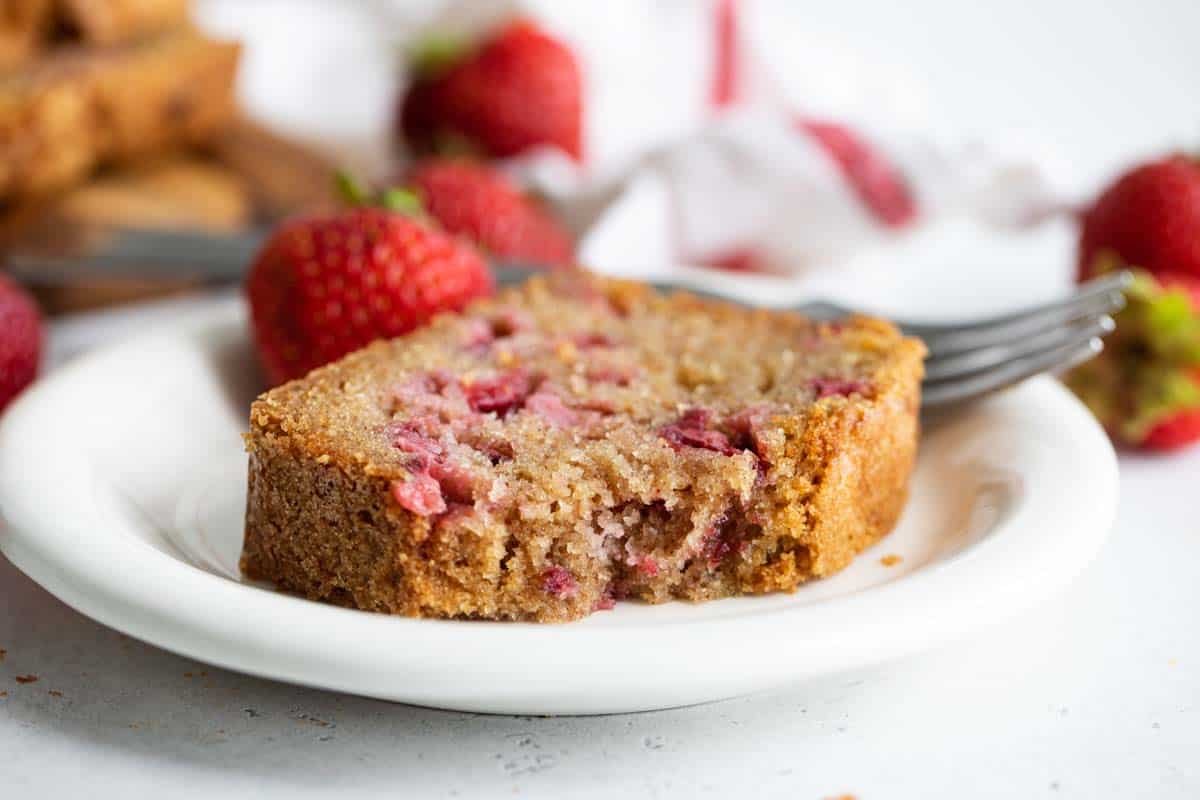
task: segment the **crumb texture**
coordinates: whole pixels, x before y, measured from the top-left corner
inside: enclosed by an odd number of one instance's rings
[[[403,338],[377,343],[259,397],[251,411],[249,489],[242,568],[246,574],[313,598],[363,609],[414,616],[550,621],[574,620],[622,600],[700,600],[794,589],[806,580],[833,573],[892,528],[902,509],[916,450],[923,347],[880,320],[862,318],[819,324],[792,313],[749,309],[683,294],[661,295],[642,285],[570,273],[532,281]]]

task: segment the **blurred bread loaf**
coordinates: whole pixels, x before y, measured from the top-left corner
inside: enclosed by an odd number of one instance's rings
[[[101,165],[130,161],[167,148],[210,141],[235,115],[234,87],[239,51],[235,44],[214,41],[193,30],[184,29],[143,41],[101,49],[69,47],[0,77],[0,198],[46,192],[75,184]]]
[[[327,159],[242,117],[235,103],[235,83],[240,53],[238,45],[211,39],[189,24],[189,0],[0,0],[0,262],[6,252],[36,253],[49,244],[79,240],[106,226],[200,229],[222,233],[271,224],[282,217],[331,203],[334,168]],[[182,276],[165,280],[135,279],[117,270],[64,278],[24,274],[46,309],[52,313],[160,294],[192,285]]]
[[[0,250],[97,226],[201,229],[218,233],[265,225],[297,212],[334,204],[334,164],[310,150],[239,117],[208,145],[101,171],[86,182],[48,195],[25,198],[0,211]],[[49,282],[29,286],[48,313],[59,313],[162,295],[194,287],[190,281],[138,280],[114,277],[75,281],[70,286]]]
[[[52,0],[3,0],[0,4],[0,70],[5,70],[30,59],[43,44],[51,29]]]
[[[324,210],[338,204],[334,188],[337,168],[330,159],[297,142],[281,136],[245,119],[239,119],[214,139],[207,149],[216,161],[228,167],[245,178],[259,220],[263,222],[275,221],[302,211]]]
[[[58,24],[63,36],[98,45],[109,45],[138,39],[184,25],[188,18],[188,0],[55,0]]]
[[[0,70],[7,70],[31,60],[40,53],[64,44],[79,43],[106,46],[134,41],[186,25],[188,17],[188,0],[0,0]]]
[[[227,167],[197,154],[179,154],[149,161],[120,170],[107,171],[82,184],[54,195],[17,205],[0,217],[0,243],[12,241],[15,237],[32,235],[36,228],[42,230],[90,226],[124,226],[197,229],[224,232],[242,229],[254,221],[255,212],[247,179]]]
[[[43,198],[29,200],[0,215],[0,249],[18,243],[81,233],[95,227],[116,226],[199,229],[218,233],[238,231],[254,224],[257,213],[247,178],[228,167],[201,154],[180,154],[102,173],[86,183]],[[101,280],[82,280],[68,285],[50,284],[29,286],[47,312],[58,313],[168,294],[193,288],[196,283],[181,279],[167,281],[109,277]]]

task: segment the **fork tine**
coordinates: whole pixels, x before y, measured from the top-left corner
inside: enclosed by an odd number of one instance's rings
[[[922,387],[922,403],[925,408],[947,405],[973,399],[1008,387],[1040,373],[1065,371],[1098,355],[1104,349],[1101,338],[1095,337],[1083,343],[1074,343],[1058,346],[1016,359],[991,369],[970,374],[964,377],[932,382]]]
[[[933,358],[985,347],[1001,345],[1044,333],[1082,320],[1116,312],[1124,307],[1125,301],[1123,294],[1113,291],[1098,297],[1090,296],[1080,300],[1074,299],[1036,313],[1026,313],[1013,318],[996,322],[989,327],[949,328],[921,335],[918,331],[906,331],[922,337]]]
[[[1080,284],[1069,295],[1037,305],[1011,312],[961,323],[904,323],[904,327],[933,334],[943,330],[969,331],[986,329],[1055,311],[1061,311],[1093,298],[1102,297],[1114,292],[1120,292],[1129,287],[1133,279],[1132,273],[1126,269],[1114,273],[1091,279]]]
[[[1084,283],[1070,296],[1018,311],[977,321],[960,323],[930,324],[900,321],[896,322],[906,333],[923,339],[933,355],[939,355],[987,346],[1044,331],[1054,326],[1078,320],[1086,316],[1117,312],[1124,306],[1124,297],[1121,291],[1132,279],[1131,274],[1123,271]]]
[[[925,380],[929,383],[946,380],[997,367],[1020,357],[1071,344],[1082,344],[1095,337],[1103,337],[1116,329],[1112,316],[1102,315],[1085,319],[1076,323],[1002,345],[997,345],[929,359],[926,363]]]

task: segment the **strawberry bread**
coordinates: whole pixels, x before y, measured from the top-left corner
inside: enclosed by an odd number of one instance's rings
[[[834,573],[892,528],[903,507],[917,444],[923,345],[868,317],[821,324],[792,313],[750,309],[684,294],[662,295],[643,285],[568,272],[529,281],[399,339],[380,341],[261,396],[251,410],[249,478],[243,572],[304,596],[373,611],[425,617],[570,621],[628,598],[656,603],[792,590],[805,581]]]

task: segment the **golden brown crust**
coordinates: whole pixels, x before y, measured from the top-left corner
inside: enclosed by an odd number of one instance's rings
[[[36,57],[63,45],[83,44],[105,46],[129,43],[187,26],[189,6],[188,0],[3,0],[0,4],[0,72],[31,62]]]
[[[40,48],[51,27],[51,0],[5,0],[0,6],[0,71],[10,69],[29,60]]]
[[[0,77],[0,197],[43,193],[76,183],[100,165],[129,161],[173,146],[209,142],[236,114],[233,88],[239,55],[238,45],[213,41],[193,31],[185,30],[142,43],[101,50],[63,49],[36,64]]]
[[[92,44],[109,45],[132,41],[184,25],[188,20],[189,0],[56,0],[58,21],[69,36]]]
[[[377,611],[422,616],[562,621],[582,617],[617,596],[656,602],[794,590],[802,581],[834,573],[892,528],[903,507],[916,450],[922,346],[879,320],[857,319],[838,327],[818,324],[788,313],[752,310],[681,295],[665,298],[636,283],[589,280],[604,301],[596,305],[539,281],[400,340],[376,344],[263,396],[254,404],[247,442],[250,464],[243,571],[309,597]],[[503,419],[479,414],[438,441],[462,455],[465,474],[484,480],[483,487],[439,513],[416,513],[399,504],[393,490],[411,485],[413,461],[393,443],[389,427],[422,418],[412,408],[422,402],[395,388],[437,367],[470,387],[473,375],[518,357],[582,419],[587,403],[607,409],[589,422],[564,427],[523,408]],[[486,353],[461,351],[462,334],[474,323],[513,308],[528,315],[533,332],[490,344]],[[671,445],[667,433],[697,407],[703,407],[713,445]],[[613,343],[582,358],[562,341],[564,332],[595,331]],[[583,379],[605,357],[604,368],[634,365],[638,378],[627,385]],[[496,462],[479,456],[499,443],[512,455]],[[433,399],[451,404],[459,382]]]
[[[254,210],[245,178],[220,164],[190,155],[173,156],[147,161],[127,169],[102,172],[87,182],[50,196],[35,198],[6,210],[0,217],[0,248],[23,242],[41,243],[53,235],[61,239],[64,230],[82,230],[90,227],[121,226],[174,229],[181,228],[229,232],[242,229],[254,220]]]

